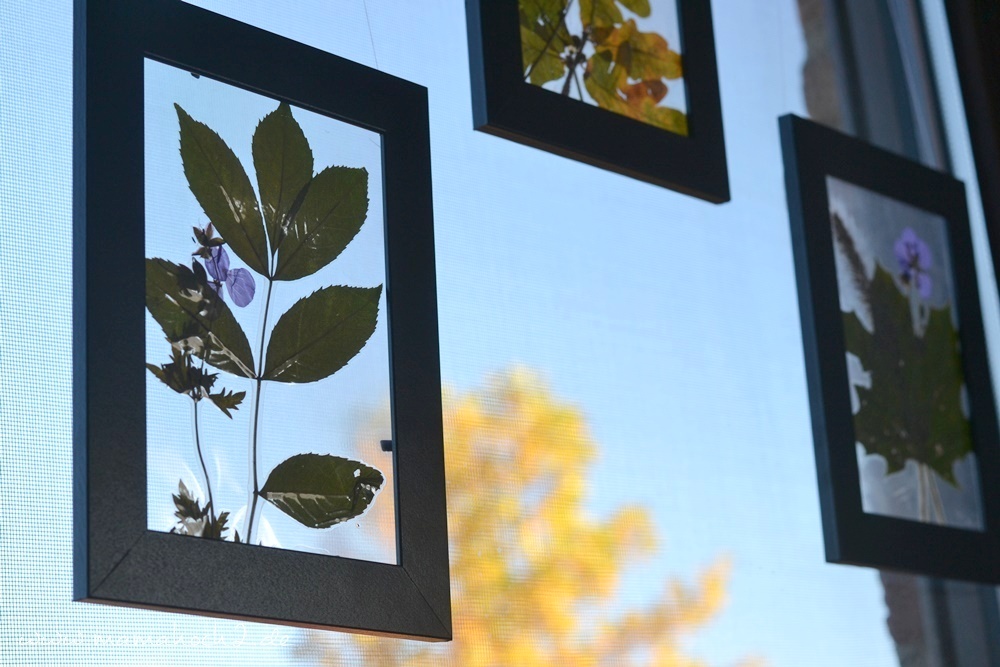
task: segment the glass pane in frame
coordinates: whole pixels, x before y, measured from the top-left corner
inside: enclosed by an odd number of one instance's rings
[[[978,466],[973,446],[959,340],[952,261],[945,218],[833,177],[827,177],[832,232],[835,240],[838,288],[843,315],[847,365],[863,504],[865,512],[966,529],[983,530]]]
[[[543,88],[678,134],[687,135],[687,103],[684,84],[679,19],[676,0],[643,0],[622,2],[614,0],[519,0],[521,46],[524,80]]]
[[[145,63],[145,242],[147,265],[146,360],[148,495],[148,528],[245,541],[266,546],[396,564],[397,560],[392,457],[379,443],[391,439],[381,141],[376,133],[148,59]]]

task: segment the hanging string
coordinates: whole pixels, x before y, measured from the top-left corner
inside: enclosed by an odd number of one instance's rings
[[[367,4],[367,0],[362,0],[363,5],[370,38],[371,45],[375,64],[375,68],[380,70],[375,45]]]

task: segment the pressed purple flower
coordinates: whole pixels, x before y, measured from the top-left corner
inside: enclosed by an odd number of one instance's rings
[[[927,243],[918,236],[912,228],[906,227],[894,245],[894,252],[900,268],[900,276],[904,284],[912,285],[924,299],[930,298],[932,289],[932,281],[929,272],[932,266],[932,257],[930,248]]]
[[[212,285],[216,292],[222,295],[221,286],[225,284],[234,303],[240,307],[246,307],[252,300],[255,293],[255,282],[251,274],[248,270],[240,268],[231,269],[228,254],[221,245],[211,248],[211,255],[205,262],[207,271],[214,281]]]

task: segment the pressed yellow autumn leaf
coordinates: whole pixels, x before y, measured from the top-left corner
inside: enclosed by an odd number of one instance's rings
[[[649,0],[618,0],[622,5],[640,17],[647,17],[651,14],[651,9]]]
[[[561,56],[571,39],[564,20],[565,4],[566,0],[522,0],[519,4],[520,31],[524,72],[531,83],[539,86],[551,81],[561,79],[566,73],[566,68]]]
[[[669,80],[681,78],[683,73],[680,54],[669,49],[667,41],[657,33],[640,31],[634,20],[630,19],[609,33],[605,39],[596,45],[597,51],[613,51],[616,62],[625,68],[630,78],[634,80],[644,80],[664,78]]]
[[[650,97],[640,100],[638,111],[641,120],[647,123],[687,137],[689,132],[687,120],[687,116],[679,110],[663,106],[658,106]]]
[[[560,23],[560,15],[564,11],[566,4],[566,0],[520,0],[519,7],[522,18],[527,20],[530,24],[540,23],[554,28],[554,27]]]
[[[624,67],[617,64],[605,53],[599,52],[588,60],[584,80],[587,91],[600,107],[631,117],[637,118],[635,113],[624,100],[621,91],[622,86],[627,85],[627,74]]]
[[[666,95],[668,91],[668,87],[660,79],[650,79],[652,80],[641,81],[635,84],[626,84],[620,88],[625,97],[625,101],[631,106],[640,106],[644,100],[651,100],[654,104],[658,104]]]
[[[621,12],[614,0],[579,0],[580,14],[581,23],[585,26],[593,26],[597,27],[608,26],[612,26],[620,23],[624,20]]]
[[[687,135],[687,119],[684,111],[660,105],[670,91],[667,82],[683,78],[682,58],[679,52],[671,49],[666,39],[657,32],[642,32],[636,20],[651,16],[650,0],[519,0],[522,56],[525,80],[540,87],[553,82],[562,82],[549,89],[645,123],[683,135]],[[567,13],[578,10],[580,28],[573,34],[568,26]]]
[[[585,79],[586,90],[600,107],[678,134],[688,135],[687,116],[679,110],[657,105],[666,93],[666,85],[657,79],[630,84],[624,67],[611,60],[607,54],[599,52],[588,61]]]

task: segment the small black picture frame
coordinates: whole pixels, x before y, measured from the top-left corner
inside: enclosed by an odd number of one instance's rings
[[[466,0],[474,119],[476,129],[712,202],[723,203],[730,199],[711,6],[703,0],[677,0],[677,7],[687,105],[688,132],[686,136],[544,89],[525,80],[521,46],[519,0]]]
[[[827,561],[993,584],[1000,584],[1000,488],[993,482],[1000,474],[997,420],[982,319],[964,185],[949,176],[807,120],[789,114],[780,119],[788,199]],[[852,402],[847,356],[848,341],[861,335],[857,326],[848,331],[851,312],[842,308],[844,277],[838,286],[838,270],[846,277],[870,274],[871,286],[878,278],[910,298],[910,315],[916,323],[922,297],[931,292],[932,282],[921,283],[918,272],[920,264],[918,242],[904,230],[905,244],[887,246],[898,262],[891,268],[875,261],[866,271],[858,249],[844,251],[846,227],[833,209],[831,189],[845,183],[855,191],[945,222],[935,261],[950,265],[952,302],[944,312],[957,326],[954,348],[945,354],[965,382],[967,438],[978,467],[979,525],[962,527],[940,520],[870,511],[864,507],[858,434],[855,415],[874,403]],[[962,401],[945,390],[915,399],[927,385],[895,383],[890,390],[936,407]],[[917,336],[918,323],[909,328],[894,328],[898,338]],[[883,389],[875,369],[866,396]],[[872,216],[874,227],[900,223],[887,217]],[[924,341],[934,325],[931,315],[925,320]],[[885,411],[874,414],[892,424],[892,415]],[[867,303],[872,313],[879,303],[872,296]],[[927,343],[923,350],[949,349]],[[914,458],[907,463],[917,470],[921,464]],[[881,377],[901,378],[885,370]],[[901,371],[916,377],[913,367]],[[879,232],[889,239],[897,232]]]
[[[427,96],[425,88],[177,0],[75,0],[74,207],[74,597],[78,600],[299,626],[441,641],[452,639],[451,623]],[[395,474],[397,565],[183,536],[147,528],[146,380],[144,330],[144,62],[147,58],[379,133],[381,137],[385,223],[385,256],[393,433],[391,452]]]

